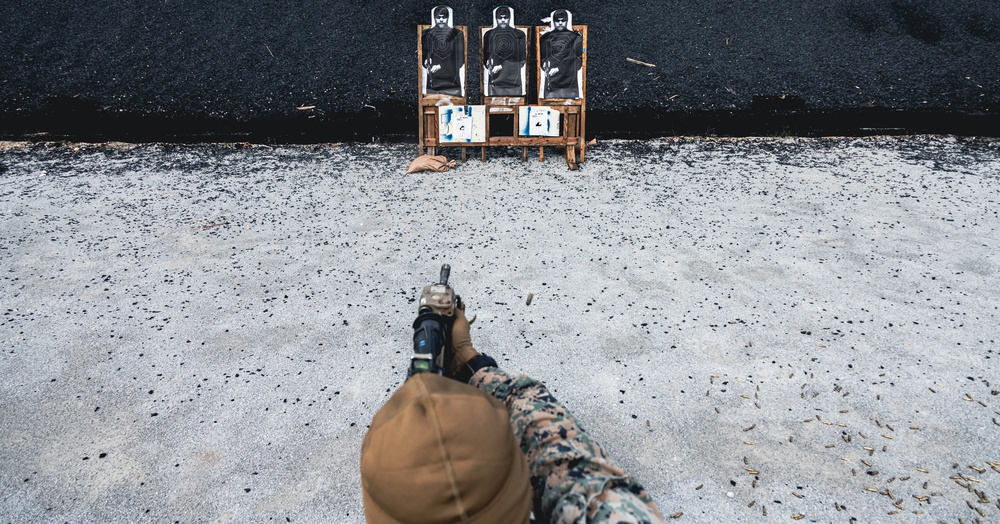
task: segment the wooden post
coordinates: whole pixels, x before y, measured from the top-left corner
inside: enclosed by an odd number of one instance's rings
[[[422,29],[427,26],[417,25],[417,66],[418,88],[417,92],[418,98],[418,145],[419,155],[424,155],[424,121],[423,92],[422,77],[423,73],[422,46]]]
[[[586,99],[587,69],[586,50],[582,59],[582,70],[581,97],[580,130],[579,134],[580,140],[580,146],[579,162],[584,162],[586,145],[585,131]],[[584,50],[587,46],[587,26],[580,26],[580,30],[584,43]]]
[[[571,145],[567,145],[565,150],[567,163],[571,170],[576,170],[578,166],[576,160],[576,153],[575,155],[576,146]]]

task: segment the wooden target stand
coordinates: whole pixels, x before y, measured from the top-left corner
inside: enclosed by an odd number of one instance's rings
[[[528,106],[526,97],[496,97],[484,96],[483,111],[485,115],[484,131],[478,140],[450,141],[441,140],[441,113],[451,106],[467,106],[467,97],[423,93],[423,58],[420,37],[430,25],[419,25],[417,29],[418,43],[419,120],[418,127],[418,140],[419,154],[437,154],[437,149],[445,147],[461,147],[461,161],[466,162],[468,147],[479,147],[481,151],[481,160],[486,162],[486,147],[522,147],[522,162],[526,161],[528,147],[539,147],[539,162],[545,162],[545,147],[560,147],[564,149],[566,162],[571,170],[576,170],[585,159],[586,142],[584,138],[586,114],[587,26],[574,25],[573,30],[582,34],[583,48],[580,89],[581,98],[576,99],[540,98],[536,107],[542,107],[559,113],[560,136],[532,136],[522,135],[522,107]],[[535,79],[541,79],[540,40],[542,32],[535,28]],[[514,125],[496,125],[499,117],[510,117]],[[455,26],[461,31],[468,42],[468,34],[466,26]],[[527,26],[515,26],[530,33],[533,29]],[[480,28],[480,35],[491,27],[485,26]],[[484,80],[481,74],[481,91],[485,92],[483,84]],[[467,51],[464,63],[468,64]]]

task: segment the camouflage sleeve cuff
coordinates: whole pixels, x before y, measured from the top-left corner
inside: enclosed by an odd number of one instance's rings
[[[510,406],[510,401],[519,391],[536,386],[543,386],[540,382],[524,375],[515,376],[507,373],[498,367],[486,367],[478,370],[470,380],[469,384],[493,396]]]

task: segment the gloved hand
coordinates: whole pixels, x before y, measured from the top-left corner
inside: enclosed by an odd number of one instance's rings
[[[450,370],[447,376],[454,377],[462,366],[469,361],[480,354],[473,346],[471,339],[470,327],[471,323],[465,316],[465,303],[460,301],[456,310],[451,332],[451,341],[453,349],[453,356]]]

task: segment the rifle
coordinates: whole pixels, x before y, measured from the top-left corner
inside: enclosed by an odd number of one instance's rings
[[[451,331],[454,322],[456,309],[460,307],[461,299],[449,285],[450,265],[442,265],[438,282],[424,287],[420,295],[418,305],[418,315],[413,324],[414,334],[413,340],[414,350],[408,374],[410,376],[419,373],[429,372],[441,375],[445,373],[453,358],[453,350],[450,339]]]

